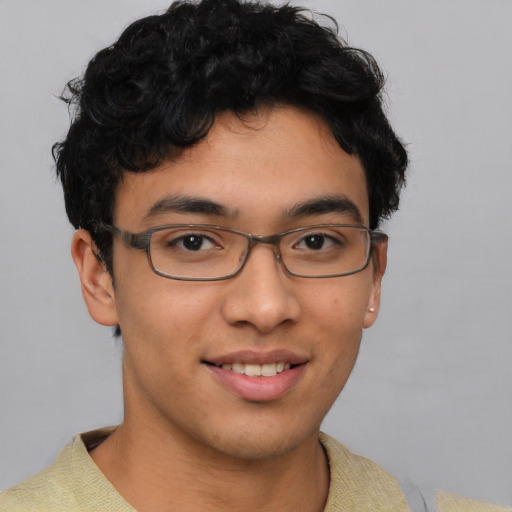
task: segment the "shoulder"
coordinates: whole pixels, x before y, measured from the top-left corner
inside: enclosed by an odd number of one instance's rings
[[[54,464],[39,474],[12,488],[0,494],[0,512],[76,512],[96,512],[100,511],[119,512],[134,512],[133,508],[125,502],[95,464],[88,453],[88,449],[98,444],[110,434],[113,429],[109,428],[95,431],[76,436],[73,442],[68,445],[62,450]]]
[[[326,452],[329,462],[331,474],[331,480],[328,500],[325,512],[334,512],[340,510],[374,511],[378,510],[384,512],[405,512],[409,510],[405,497],[397,480],[390,474],[371,460],[353,453],[344,446],[326,434],[320,433],[320,440]]]
[[[54,464],[35,476],[11,488],[0,494],[0,512],[22,512],[31,510],[63,512],[76,510],[76,505],[72,489],[69,485],[69,479],[64,476],[69,475],[70,467],[70,452],[72,446],[68,445],[62,451]]]
[[[466,498],[446,492],[438,492],[436,495],[437,508],[438,512],[512,512],[512,508],[492,504]]]

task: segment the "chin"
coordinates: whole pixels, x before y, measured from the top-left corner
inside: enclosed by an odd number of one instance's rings
[[[248,442],[246,440],[239,443],[231,441],[223,445],[216,447],[217,451],[230,458],[234,459],[238,459],[242,461],[260,461],[277,458],[293,451],[301,443],[290,443],[289,439],[285,441],[263,439],[258,441],[252,440]]]
[[[286,455],[300,446],[309,439],[317,437],[319,428],[313,428],[307,432],[303,427],[298,431],[291,432],[289,426],[283,425],[271,425],[263,423],[259,425],[241,426],[231,429],[226,429],[212,438],[210,431],[210,438],[206,443],[210,449],[227,457],[247,461],[253,461],[271,459]]]

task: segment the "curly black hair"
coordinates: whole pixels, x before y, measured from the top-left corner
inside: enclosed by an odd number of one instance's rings
[[[89,230],[107,266],[111,272],[112,244],[111,235],[95,230],[95,225],[111,223],[114,208],[116,187],[124,172],[142,172],[154,168],[164,159],[178,155],[183,148],[193,145],[205,137],[218,115],[225,111],[242,114],[267,105],[291,105],[318,113],[327,121],[339,145],[348,153],[358,155],[366,172],[370,210],[370,227],[375,228],[398,207],[400,190],[404,184],[407,156],[405,149],[393,131],[383,111],[382,96],[384,77],[373,57],[365,51],[351,47],[337,35],[337,23],[331,18],[326,26],[320,24],[304,9],[286,4],[282,6],[239,0],[185,0],[173,3],[165,13],[140,19],[129,26],[113,45],[102,50],[91,60],[83,77],[69,82],[62,98],[69,103],[73,114],[70,128],[65,140],[54,145],[53,150],[57,172],[63,184],[67,215],[74,227]]]

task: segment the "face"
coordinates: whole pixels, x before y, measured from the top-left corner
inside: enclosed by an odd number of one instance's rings
[[[385,265],[385,246],[378,246],[376,257],[366,269],[351,276],[306,279],[289,275],[275,257],[272,246],[261,244],[254,246],[242,271],[229,280],[208,282],[179,281],[160,277],[151,270],[144,252],[129,247],[115,237],[113,262],[115,287],[108,288],[106,273],[98,281],[106,291],[101,299],[84,292],[92,316],[101,323],[121,326],[124,344],[125,422],[156,425],[201,446],[237,458],[262,458],[284,453],[317,435],[320,424],[346,382],[356,360],[363,328],[372,325],[378,311],[381,273]],[[257,235],[268,235],[303,226],[325,223],[368,224],[368,200],[364,171],[357,157],[346,154],[333,139],[326,124],[317,116],[291,107],[275,108],[240,119],[229,113],[219,117],[206,140],[148,173],[126,174],[117,192],[114,225],[136,233],[163,224],[194,223],[221,225]],[[325,198],[335,198],[356,207],[348,210],[333,206],[314,208],[298,213],[298,205],[309,203],[326,205]],[[206,209],[193,199],[221,206]],[[271,376],[251,376],[246,374],[263,371]]]

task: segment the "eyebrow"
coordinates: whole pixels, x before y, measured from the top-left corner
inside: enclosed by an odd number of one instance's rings
[[[308,200],[297,204],[290,208],[286,213],[286,217],[291,218],[295,218],[328,213],[337,213],[348,214],[357,223],[363,224],[363,220],[361,212],[354,202],[345,196],[327,196]]]
[[[154,203],[149,209],[144,219],[147,219],[157,215],[171,212],[186,213],[193,213],[227,217],[234,217],[237,213],[220,204],[209,199],[198,197],[194,197],[182,195],[177,195],[173,196],[167,196]]]
[[[191,213],[233,218],[237,216],[238,212],[212,200],[204,198],[181,195],[165,196],[153,204],[149,209],[144,219],[147,219],[157,215],[171,212],[186,213]],[[357,223],[363,224],[363,219],[360,211],[353,201],[345,196],[326,196],[328,197],[313,198],[296,204],[285,211],[284,217],[289,219],[331,213],[337,213],[348,214]]]

